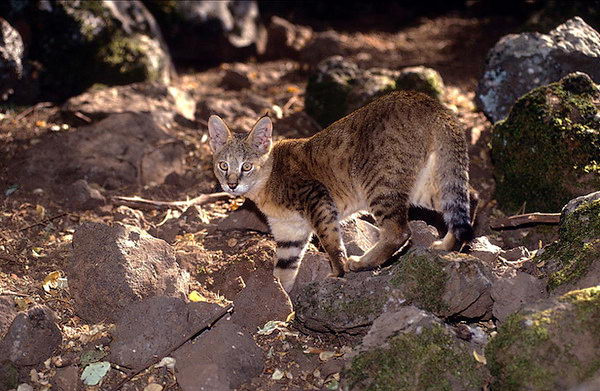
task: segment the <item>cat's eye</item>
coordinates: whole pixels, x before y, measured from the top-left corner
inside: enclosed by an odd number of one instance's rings
[[[252,163],[246,162],[242,164],[242,171],[248,172],[248,171],[252,170],[253,166]]]
[[[220,161],[218,166],[221,170],[226,171],[227,171],[228,167],[228,163],[223,161],[221,163]]]

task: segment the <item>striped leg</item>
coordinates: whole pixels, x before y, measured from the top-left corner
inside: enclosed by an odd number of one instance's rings
[[[280,221],[273,219],[268,219],[277,245],[276,252],[276,258],[274,272],[274,276],[278,278],[286,292],[290,292],[293,287],[298,270],[306,249],[311,232],[309,226],[303,221],[289,222],[291,221]]]

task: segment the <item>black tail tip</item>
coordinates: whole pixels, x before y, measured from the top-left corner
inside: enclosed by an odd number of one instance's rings
[[[474,231],[472,225],[469,223],[461,223],[460,225],[454,226],[452,230],[457,240],[462,243],[468,243],[474,239]]]

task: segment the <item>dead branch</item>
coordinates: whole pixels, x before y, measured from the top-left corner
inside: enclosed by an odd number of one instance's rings
[[[541,213],[537,212],[535,213],[523,214],[495,220],[490,223],[490,229],[499,230],[517,228],[523,226],[543,224],[554,225],[559,224],[561,213]]]
[[[43,225],[61,217],[68,216],[66,215],[70,214],[65,212],[49,218],[45,219],[41,221],[27,226],[18,230],[21,232],[37,226],[39,225]]]
[[[41,102],[37,104],[28,108],[17,115],[15,116],[14,120],[17,121],[22,119],[26,117],[38,109],[51,107],[54,105],[50,102]]]
[[[215,323],[225,316],[233,311],[233,304],[230,304],[222,309],[220,312],[207,323],[200,326],[188,336],[184,337],[178,344],[166,350],[161,354],[157,356],[149,363],[139,370],[136,370],[131,373],[125,378],[120,381],[111,391],[118,391],[125,384],[136,376],[155,364],[164,357],[166,357],[189,341],[196,337],[205,331],[213,327]]]
[[[186,201],[158,201],[146,199],[136,196],[133,197],[117,196],[112,197],[112,202],[118,205],[123,205],[140,209],[164,209],[175,208],[186,209],[195,205],[201,205],[221,200],[233,198],[230,194],[223,192],[218,193],[204,194]]]

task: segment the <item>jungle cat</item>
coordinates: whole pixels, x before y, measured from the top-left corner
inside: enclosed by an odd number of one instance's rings
[[[469,215],[467,144],[463,132],[454,114],[437,101],[421,93],[401,91],[390,93],[357,110],[309,138],[272,141],[273,122],[266,116],[260,118],[249,133],[233,134],[221,118],[214,115],[209,118],[208,125],[215,174],[225,191],[251,199],[267,217],[272,233],[277,244],[274,274],[287,291],[291,290],[311,234],[315,232],[330,260],[332,277],[341,277],[346,272],[378,267],[403,246],[410,236],[407,220],[407,210],[411,204],[442,212],[449,231],[443,239],[434,243],[433,248],[448,250],[453,248],[457,240],[461,242],[470,240],[473,232]],[[380,240],[362,256],[347,258],[340,232],[340,222],[358,211],[367,211],[373,215],[380,229]]]

